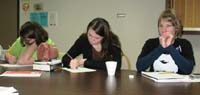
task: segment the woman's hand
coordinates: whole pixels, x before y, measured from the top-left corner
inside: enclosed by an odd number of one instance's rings
[[[167,47],[173,44],[174,42],[174,35],[170,34],[169,34],[166,40],[166,45]]]
[[[166,48],[174,43],[174,35],[170,34],[165,34],[167,35],[162,35],[159,37],[160,43],[163,48]]]
[[[79,65],[79,61],[76,59],[72,59],[70,62],[70,68],[72,69],[76,69]]]
[[[72,59],[70,62],[70,67],[71,69],[75,69],[79,67],[78,66],[82,65],[82,63],[83,65],[86,60],[87,59],[79,59],[81,60],[76,59]]]
[[[7,52],[5,55],[5,60],[9,62],[7,63],[14,64],[15,64],[17,60],[16,61],[16,57]]]
[[[79,61],[79,65],[85,64],[83,63],[87,60],[85,59],[80,59]]]

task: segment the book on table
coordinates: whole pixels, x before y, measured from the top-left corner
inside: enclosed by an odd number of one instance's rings
[[[55,70],[58,65],[61,64],[61,60],[52,60],[50,61],[35,61],[33,65],[33,70],[37,70],[46,71],[51,71]]]
[[[183,75],[175,73],[169,72],[142,72],[142,75],[156,82],[200,82],[200,78],[191,78],[191,75]]]

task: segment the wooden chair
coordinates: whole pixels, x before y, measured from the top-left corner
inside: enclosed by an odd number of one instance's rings
[[[127,57],[123,51],[122,52],[122,61],[121,59],[122,63],[121,69],[126,70],[131,70],[131,63],[128,57],[128,55]]]

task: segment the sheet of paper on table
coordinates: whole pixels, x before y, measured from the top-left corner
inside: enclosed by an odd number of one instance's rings
[[[13,87],[8,87],[0,86],[0,95],[20,95],[16,92],[18,91]]]
[[[43,72],[37,71],[5,71],[4,73],[0,75],[0,76],[7,77],[40,77],[42,73]]]
[[[83,67],[78,67],[77,69],[63,68],[62,69],[73,73],[77,73],[88,72],[92,72],[97,71],[95,69],[91,69]]]

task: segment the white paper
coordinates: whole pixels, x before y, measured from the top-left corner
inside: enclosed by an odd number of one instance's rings
[[[95,69],[91,69],[82,67],[78,67],[77,69],[63,68],[62,69],[73,73],[77,73],[88,72],[92,72],[97,71]]]
[[[4,87],[0,86],[0,95],[19,95],[17,92],[16,94],[17,90],[13,87]]]
[[[25,65],[17,64],[0,64],[0,66],[5,67],[10,67],[8,68],[14,67],[12,68],[19,67],[25,67],[32,66],[32,64]]]
[[[156,79],[161,79],[159,80],[164,79],[183,79],[187,76],[184,75],[176,74],[177,73],[163,72],[142,72],[142,74]]]
[[[190,76],[188,75],[182,75],[174,73],[162,72],[142,72],[142,75],[156,82],[161,82],[165,83],[172,82],[200,82],[200,78],[190,78]]]
[[[54,59],[50,61],[35,61],[34,64],[38,64],[45,65],[43,64],[53,65],[60,64],[62,62],[60,61],[62,60]]]
[[[56,69],[56,65],[52,65],[44,64],[33,64],[33,70],[49,71],[54,70]]]
[[[37,71],[5,71],[4,73],[0,75],[0,76],[9,77],[40,77],[42,73],[43,72]]]

